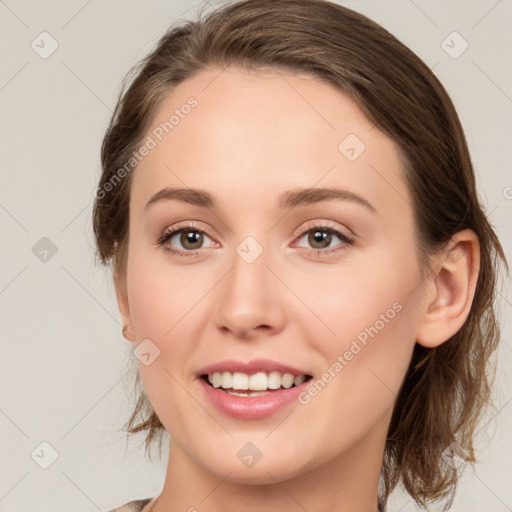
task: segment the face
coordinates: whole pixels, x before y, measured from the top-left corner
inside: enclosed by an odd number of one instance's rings
[[[139,368],[148,397],[177,449],[197,465],[233,481],[257,483],[290,478],[338,461],[354,459],[369,450],[382,448],[394,402],[410,360],[422,305],[420,268],[416,257],[412,202],[402,177],[398,151],[393,141],[377,129],[344,93],[310,75],[270,71],[248,71],[208,69],[178,86],[160,106],[144,141],[149,149],[132,175],[125,299],[118,295],[125,322],[132,325],[135,342],[146,355]]]

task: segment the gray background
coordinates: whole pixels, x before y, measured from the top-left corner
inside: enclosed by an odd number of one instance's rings
[[[124,437],[119,432],[132,407],[130,374],[132,346],[121,337],[121,325],[109,273],[94,264],[91,213],[93,193],[100,172],[99,148],[125,72],[151,49],[167,27],[180,18],[195,17],[199,3],[183,1],[83,0],[66,1],[0,0],[1,66],[0,70],[1,146],[0,228],[2,242],[0,280],[0,512],[108,510],[132,499],[155,496],[161,489],[165,473],[166,450],[162,462],[148,462],[143,459],[142,437],[129,442],[126,455]],[[510,173],[512,120],[512,68],[510,64],[512,5],[511,0],[451,1],[440,0],[348,1],[338,2],[362,12],[391,31],[429,64],[448,90],[460,115],[474,160],[482,200],[510,258],[511,250],[512,177]],[[503,341],[499,354],[495,411],[489,412],[478,437],[480,462],[474,468],[466,466],[452,511],[512,511],[512,390],[507,373],[512,364],[510,337],[512,300],[503,288]],[[30,46],[34,40],[43,52],[40,34],[46,30],[59,46],[46,60]],[[390,512],[411,512],[416,510],[410,498],[397,490],[389,504]],[[462,49],[463,41],[446,37],[454,31],[458,31],[470,47],[456,59],[444,50],[449,43],[453,55]],[[50,462],[51,449],[41,443],[48,442],[59,456],[46,470],[39,465]],[[52,48],[46,35],[44,49]]]

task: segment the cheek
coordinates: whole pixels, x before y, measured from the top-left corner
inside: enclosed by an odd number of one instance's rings
[[[318,349],[332,358],[350,348],[351,343],[355,340],[364,348],[369,347],[372,340],[380,341],[380,345],[384,344],[401,346],[413,336],[418,307],[417,294],[411,293],[415,284],[420,282],[419,268],[415,260],[411,258],[405,261],[399,258],[396,250],[385,248],[379,253],[366,256],[355,255],[342,262],[339,266],[325,267],[320,266],[312,271],[288,276],[288,283],[293,282],[293,288],[297,295],[305,298],[305,303],[316,318],[312,317],[312,323],[317,329],[317,335],[312,331],[307,334],[308,339],[314,339]]]
[[[188,324],[196,306],[208,292],[214,282],[210,283],[203,272],[191,272],[189,267],[172,266],[163,250],[159,249],[156,255],[139,249],[135,247],[128,265],[128,286],[130,311],[138,341],[147,338],[161,340],[165,343],[176,331],[181,329]],[[210,282],[214,276],[209,277]]]
[[[161,257],[151,259],[135,246],[128,263],[128,288],[130,312],[137,344],[147,343],[150,339],[151,364],[147,365],[141,361],[139,368],[144,387],[154,409],[167,430],[173,423],[178,423],[186,410],[190,409],[190,402],[181,385],[185,380],[187,365],[192,358],[194,347],[190,341],[196,335],[186,330],[194,328],[197,319],[194,315],[195,306],[208,289],[206,283],[198,280],[192,283],[189,276],[185,276],[175,269],[169,273],[169,265],[165,267],[160,264]]]
[[[369,425],[380,415],[393,404],[408,367],[415,343],[415,333],[420,313],[419,293],[411,293],[420,278],[419,268],[415,259],[410,258],[406,261],[398,257],[397,252],[389,250],[368,261],[359,260],[356,264],[348,264],[341,269],[332,268],[303,279],[297,294],[306,297],[308,306],[318,318],[312,322],[305,336],[312,348],[320,354],[325,362],[325,372],[320,376],[317,388],[319,410],[334,421],[330,424],[346,423],[348,411],[352,422],[354,412],[362,422]],[[316,396],[304,396],[304,401],[317,400]]]

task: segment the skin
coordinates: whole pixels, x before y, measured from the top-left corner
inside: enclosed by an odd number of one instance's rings
[[[397,393],[405,375],[415,343],[434,348],[457,332],[467,317],[474,292],[479,263],[479,242],[471,230],[460,231],[447,249],[433,258],[433,272],[424,280],[416,257],[412,201],[403,180],[397,145],[370,123],[352,100],[342,92],[310,75],[272,70],[208,69],[178,86],[159,107],[148,134],[193,96],[199,104],[142,160],[132,177],[127,271],[116,279],[116,292],[123,323],[130,326],[127,337],[137,345],[148,337],[161,353],[150,365],[139,365],[147,395],[170,436],[170,453],[163,491],[151,511],[315,511],[376,512],[377,490],[387,431]],[[402,308],[306,406],[297,402],[266,419],[240,420],[218,412],[204,397],[196,374],[203,366],[225,359],[266,358],[286,363],[319,378],[350,346],[359,333],[372,325],[397,302]],[[333,199],[281,211],[277,199],[285,191],[313,187],[336,187],[364,196],[377,212],[353,201]],[[167,228],[192,220],[205,235],[194,256],[173,255],[154,243]],[[202,208],[175,200],[161,201],[144,211],[150,197],[164,187],[197,188],[210,192],[218,203],[217,209]],[[310,229],[326,224],[354,236],[354,244],[346,244],[334,234],[329,242],[315,244]],[[349,161],[337,148],[348,134],[356,134],[367,148],[355,161]],[[253,263],[247,263],[235,249],[250,234],[264,251]],[[235,455],[248,441],[256,445],[263,457],[248,469]],[[176,235],[171,245],[178,250],[187,251]],[[320,255],[324,247],[340,251]]]

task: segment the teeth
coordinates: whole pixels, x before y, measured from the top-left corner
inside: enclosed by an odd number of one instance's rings
[[[295,377],[294,381],[294,385],[297,386],[303,383],[306,379],[307,378],[303,375]]]
[[[230,372],[223,372],[222,375],[222,380],[221,385],[224,389],[228,389],[232,387],[233,376],[232,375]]]
[[[268,389],[276,390],[282,387],[286,389],[302,384],[306,379],[305,375],[295,376],[289,373],[282,374],[277,371],[273,371],[268,374],[264,372],[260,372],[250,375],[240,372],[216,372],[208,375],[208,379],[214,388],[218,388],[234,390],[264,391]],[[237,396],[247,396],[247,393],[240,394],[233,391],[230,394]]]
[[[213,387],[217,388],[221,386],[222,382],[222,375],[219,373],[217,372],[213,374],[213,378],[211,382],[213,386]]]
[[[281,386],[282,377],[280,373],[281,372],[274,371],[269,374],[268,379],[268,388],[271,389],[279,389]]]
[[[238,372],[234,372],[236,373],[233,373],[232,384],[232,388],[234,389],[245,390],[249,389],[249,376],[246,374]],[[214,375],[215,377],[215,372]]]
[[[230,389],[227,389],[226,392],[227,393],[233,396],[239,396],[243,397],[254,396],[262,396],[267,394],[269,394],[263,391],[241,391],[241,392]]]
[[[284,374],[282,378],[282,386],[288,389],[292,387],[294,382],[294,376],[291,374]]]
[[[268,387],[267,382],[268,380],[266,375],[263,371],[250,376],[248,384],[248,389],[256,391],[266,390]]]

